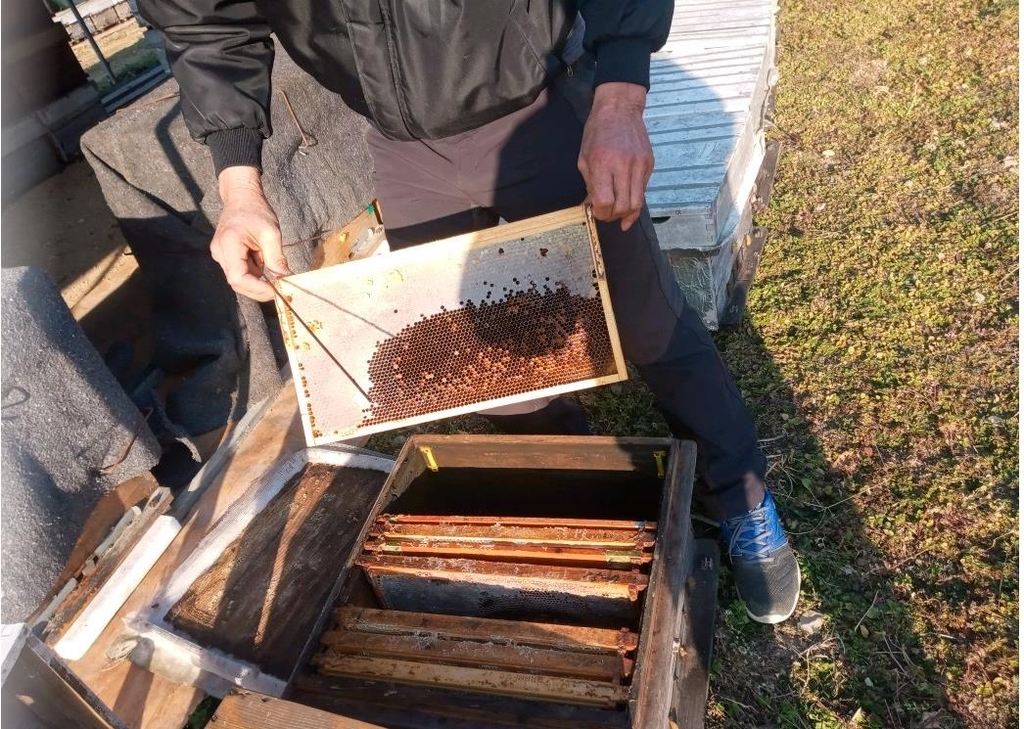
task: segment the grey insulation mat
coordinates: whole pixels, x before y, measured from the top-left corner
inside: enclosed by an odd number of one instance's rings
[[[0,522],[0,546],[3,556],[0,613],[3,623],[22,621],[33,611],[63,569],[83,525],[102,496],[122,482],[151,469],[160,458],[160,448],[143,417],[115,379],[68,310],[57,288],[42,271],[32,268],[3,269],[0,281],[2,388],[2,425],[0,429]]]
[[[209,254],[209,245],[222,207],[207,147],[191,139],[182,121],[176,83],[172,79],[89,131],[82,139],[82,149],[98,179],[105,199],[138,261],[153,303],[154,362],[164,373],[189,372],[188,379],[167,398],[168,419],[193,436],[239,419],[246,409],[279,389],[284,355],[273,310],[232,293]],[[301,70],[279,48],[273,72],[272,121],[274,133],[263,148],[264,189],[279,218],[290,265],[295,272],[308,270],[317,236],[343,226],[372,199],[371,162],[364,140],[366,122]],[[283,97],[285,93],[294,113],[294,121]]]

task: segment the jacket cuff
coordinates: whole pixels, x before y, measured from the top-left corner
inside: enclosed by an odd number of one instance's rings
[[[205,141],[211,152],[217,177],[224,168],[232,166],[247,166],[254,167],[262,173],[261,159],[262,155],[263,136],[259,131],[246,128],[236,128],[209,133]]]
[[[623,82],[641,85],[649,90],[650,84],[650,64],[651,48],[648,40],[637,38],[615,38],[601,43],[596,50],[597,65],[594,86],[609,82]]]

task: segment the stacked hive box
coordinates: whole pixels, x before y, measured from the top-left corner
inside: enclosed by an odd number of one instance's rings
[[[657,163],[648,187],[647,200],[661,241],[689,303],[701,313],[708,326],[717,328],[727,304],[738,254],[751,232],[750,201],[765,153],[765,109],[776,75],[774,59],[776,2],[772,0],[677,0],[669,39],[664,48],[651,59],[651,87],[645,115]]]

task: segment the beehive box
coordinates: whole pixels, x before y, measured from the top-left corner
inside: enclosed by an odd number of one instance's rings
[[[702,726],[706,698],[716,590],[717,545],[693,538],[688,518],[695,462],[694,444],[666,439],[521,436],[413,436],[396,463],[357,448],[309,448],[274,464],[230,507],[128,626],[146,649],[132,652],[131,661],[222,696],[237,687],[290,700],[391,729],[490,729],[498,727],[611,727],[635,729]],[[602,520],[602,530],[632,524],[628,539],[594,533],[588,542],[646,553],[638,563],[620,564],[618,552],[604,554],[625,575],[638,574],[635,615],[593,615],[570,604],[538,615],[531,605],[508,606],[479,602],[465,618],[386,609],[357,559],[379,536],[409,542],[393,515],[404,514],[419,525],[452,513],[441,521],[472,524],[471,534],[443,530],[461,549],[488,550],[474,538],[482,528],[503,543],[534,550],[533,560],[555,557],[538,549],[568,529],[579,543],[579,528]],[[347,656],[352,656],[377,677],[354,677]],[[573,586],[546,585],[553,597]],[[323,676],[324,664],[349,674]],[[437,539],[417,540],[420,547],[438,548]],[[507,637],[505,649],[488,638]],[[395,669],[411,671],[391,681]],[[530,667],[540,657],[544,671]]]
[[[332,616],[308,648],[311,665],[292,680],[289,699],[381,727],[479,729],[502,726],[655,728],[700,725],[706,694],[706,671],[688,696],[680,687],[709,656],[693,647],[695,634],[712,635],[713,614],[706,627],[689,623],[686,593],[700,548],[688,523],[695,454],[694,444],[666,439],[516,436],[415,436],[406,444],[362,533],[364,542],[380,529],[381,514],[402,514],[427,523],[441,515],[462,514],[458,519],[484,529],[499,514],[502,528],[530,525],[574,525],[602,519],[629,520],[640,532],[656,524],[648,585],[638,593],[639,616],[626,626],[622,616],[585,615],[567,604],[546,617],[568,630],[619,633],[637,640],[628,648],[630,679],[607,695],[584,692],[574,705],[554,698],[576,690],[570,685],[545,684],[540,672],[519,665],[524,658],[499,646],[521,644],[520,637],[529,633],[558,638],[559,632],[528,621],[545,619],[537,613],[510,611],[508,605],[478,601],[444,607],[450,614],[431,616],[421,601],[400,606],[405,612],[384,609],[378,587],[352,559]],[[337,650],[338,642],[357,617],[378,627],[361,627],[357,633],[393,636],[365,654],[350,640],[345,652],[373,678],[322,674],[318,668],[346,660]],[[491,675],[467,667],[467,655],[491,650],[502,668]],[[448,640],[468,630],[494,637],[475,649]],[[713,605],[714,586],[698,600]],[[567,675],[579,669],[575,654],[560,657],[575,666]],[[510,613],[522,628],[493,627],[510,621]],[[465,674],[466,684],[453,688],[453,678]],[[521,645],[539,647],[536,635]],[[400,631],[395,620],[403,614],[408,616]],[[388,679],[400,669],[402,680]],[[319,643],[326,647],[326,654],[316,652]],[[688,701],[694,711],[682,710]],[[416,642],[418,653],[407,648]]]
[[[651,86],[645,116],[656,160],[646,197],[660,240],[687,299],[711,329],[717,328],[727,305],[738,256],[751,230],[750,202],[765,155],[765,108],[775,81],[775,15],[778,5],[772,0],[703,0],[699,3],[678,0],[667,44],[651,58]]]
[[[578,207],[494,228],[280,279],[278,304],[308,445],[317,445],[626,379],[627,373],[616,330],[596,230],[588,208]]]

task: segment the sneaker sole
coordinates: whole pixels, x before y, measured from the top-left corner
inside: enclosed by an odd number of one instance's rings
[[[751,613],[749,609],[746,609],[747,614],[750,619],[761,624],[777,624],[783,622],[791,617],[799,600],[800,590],[802,583],[802,576],[798,570],[797,577],[798,575],[797,588],[793,602],[786,614],[772,614],[759,616]]]

